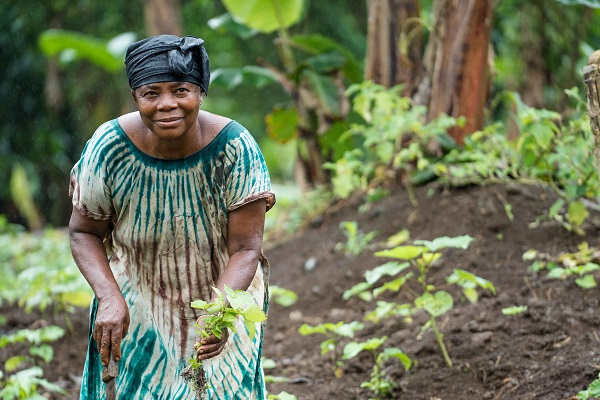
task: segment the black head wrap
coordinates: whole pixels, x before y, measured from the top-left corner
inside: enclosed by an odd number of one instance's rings
[[[201,87],[206,94],[210,78],[209,59],[203,44],[203,39],[191,36],[180,37],[171,35],[160,35],[147,38],[130,45],[126,53],[125,64],[130,87],[134,89],[150,83],[178,81],[194,83]]]

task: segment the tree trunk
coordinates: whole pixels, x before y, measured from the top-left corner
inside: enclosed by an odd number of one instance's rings
[[[410,95],[416,87],[416,77],[421,67],[422,38],[419,17],[420,9],[418,0],[367,0],[368,17],[367,54],[365,64],[365,79],[371,80],[386,87],[390,87],[400,83],[405,85],[404,95]]]
[[[594,153],[596,157],[596,167],[600,173],[600,51],[596,51],[590,55],[586,66],[583,71],[584,75],[584,81],[588,105],[588,112],[590,120],[591,129],[594,136]]]
[[[455,117],[464,116],[466,120],[465,126],[453,128],[450,133],[457,143],[463,144],[465,136],[483,127],[483,114],[489,90],[489,40],[491,29],[493,10],[493,0],[437,0],[434,11],[436,20],[426,52],[425,63],[426,75],[416,97],[418,102],[429,105],[428,119],[433,119],[444,113]]]
[[[544,19],[545,19],[543,9],[546,6],[536,1],[531,1],[522,4],[526,8],[520,11],[525,17],[522,26],[522,30],[523,48],[528,50],[523,52],[524,70],[524,76],[523,85],[520,91],[523,102],[530,106],[541,109],[544,105],[544,88],[547,83],[546,78],[547,74],[547,70],[543,52],[543,47],[545,40],[543,31]]]
[[[151,36],[163,34],[170,34],[180,36],[182,36],[183,32],[181,20],[181,8],[179,0],[145,0],[144,5],[144,10],[146,29],[149,35]]]

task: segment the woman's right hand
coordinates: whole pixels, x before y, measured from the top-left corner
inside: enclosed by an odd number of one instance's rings
[[[117,292],[98,300],[98,309],[94,326],[93,337],[97,344],[103,366],[107,366],[109,362],[109,355],[111,351],[115,362],[121,358],[121,340],[127,333],[130,322],[130,318],[127,305],[120,292]]]

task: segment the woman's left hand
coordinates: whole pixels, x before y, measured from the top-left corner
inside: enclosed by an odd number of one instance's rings
[[[197,354],[197,360],[200,361],[214,357],[220,354],[225,346],[227,342],[229,335],[228,329],[225,329],[222,334],[220,339],[213,335],[206,338],[200,339],[199,338],[196,344]],[[203,325],[203,319],[201,316],[196,323],[200,326],[200,329]]]

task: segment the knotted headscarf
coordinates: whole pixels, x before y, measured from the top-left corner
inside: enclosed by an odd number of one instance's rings
[[[130,87],[134,89],[150,83],[178,81],[194,83],[201,87],[206,94],[210,78],[209,61],[208,55],[203,45],[204,40],[193,36],[185,36],[181,38],[173,35],[160,35],[147,38],[130,45],[126,53],[125,64]]]

